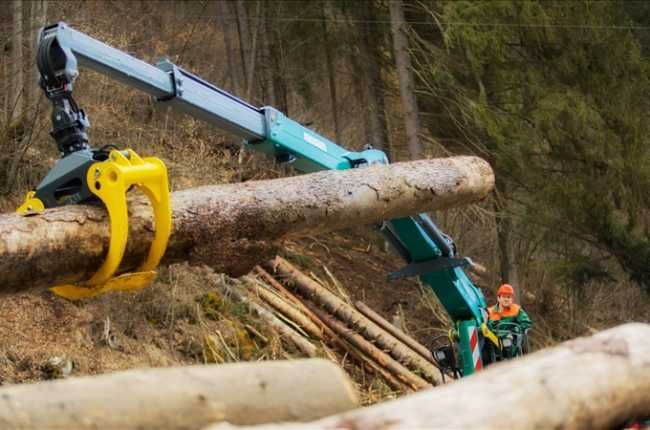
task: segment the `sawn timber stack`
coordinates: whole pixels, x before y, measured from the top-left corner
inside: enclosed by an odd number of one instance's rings
[[[288,237],[310,235],[378,222],[415,213],[449,208],[481,201],[494,187],[494,174],[488,163],[477,157],[462,156],[442,159],[425,160],[341,171],[328,171],[287,178],[194,188],[172,193],[173,229],[163,263],[185,260],[198,264],[206,264],[218,271],[237,276],[247,273],[258,263],[272,257],[277,242]],[[25,217],[14,214],[0,215],[0,288],[5,292],[83,280],[93,273],[101,263],[108,246],[109,230],[106,213],[102,207],[76,205],[48,210],[40,215]],[[131,269],[144,259],[152,237],[152,218],[148,206],[138,199],[130,204],[129,246],[123,260],[123,270]]]

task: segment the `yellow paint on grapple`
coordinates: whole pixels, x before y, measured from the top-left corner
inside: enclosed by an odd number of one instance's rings
[[[45,208],[43,202],[35,196],[35,191],[29,191],[26,195],[24,203],[21,206],[17,208],[16,212],[22,215],[28,215],[39,214],[43,212]]]
[[[486,323],[482,323],[480,328],[482,333],[484,337],[492,342],[496,347],[500,347],[500,343],[499,339],[494,332],[491,331],[488,327]]]
[[[90,191],[99,197],[106,207],[109,215],[111,233],[108,252],[105,261],[91,279],[79,285],[63,285],[50,288],[56,294],[72,300],[90,297],[109,291],[139,289],[148,286],[155,278],[155,269],[163,256],[171,233],[171,210],[167,171],[163,162],[155,157],[140,158],[134,151],[127,149],[126,154],[117,150],[110,151],[108,160],[92,164],[87,173],[87,180]],[[113,277],[123,259],[128,237],[128,214],[126,193],[131,186],[138,186],[148,198],[153,208],[155,223],[155,235],[147,257],[136,272]]]

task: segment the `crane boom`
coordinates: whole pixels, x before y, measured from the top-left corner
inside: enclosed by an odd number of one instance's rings
[[[139,89],[174,108],[242,138],[251,149],[271,155],[281,162],[290,162],[298,170],[305,172],[324,170],[341,170],[375,164],[387,164],[388,160],[383,152],[372,148],[359,152],[349,151],[310,129],[289,118],[273,107],[255,107],[166,60],[162,60],[154,66],[99,41],[62,23],[58,23],[44,28],[40,31],[38,63],[42,78],[41,84],[47,93],[50,83],[71,82],[78,76],[77,63],[109,76],[129,86]],[[458,257],[452,240],[440,231],[428,215],[419,214],[384,222],[380,230],[408,264],[403,269],[390,275],[391,279],[416,276],[424,283],[430,286],[454,322],[453,332],[460,352],[463,374],[469,375],[482,367],[481,351],[486,337],[486,304],[483,294],[468,278],[463,269],[472,263],[470,259]]]

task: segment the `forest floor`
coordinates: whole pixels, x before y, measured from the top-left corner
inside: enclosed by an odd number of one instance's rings
[[[123,369],[253,360],[295,358],[303,356],[244,307],[222,296],[213,278],[206,276],[208,268],[178,264],[162,269],[154,285],[140,292],[110,294],[78,302],[71,302],[53,295],[50,291],[34,290],[4,297],[0,302],[0,384],[23,383],[62,377],[104,373]],[[286,243],[281,253],[301,269],[342,297],[355,301],[359,299],[427,346],[433,335],[443,333],[447,330],[438,319],[442,312],[431,293],[412,279],[388,283],[386,275],[399,268],[400,259],[381,249],[382,244],[368,228],[342,232],[322,237],[312,237]],[[345,357],[338,356],[337,361],[345,367],[356,382],[364,404],[399,395],[378,379],[369,375]],[[223,282],[234,281],[223,275]]]

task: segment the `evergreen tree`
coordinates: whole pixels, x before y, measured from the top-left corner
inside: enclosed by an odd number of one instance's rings
[[[519,229],[528,233],[540,227],[548,249],[569,260],[584,261],[604,252],[615,259],[631,278],[650,289],[650,224],[647,217],[650,204],[650,140],[648,120],[650,83],[648,79],[649,66],[636,34],[629,26],[634,23],[621,3],[578,1],[571,2],[501,1],[497,2],[450,2],[432,5],[427,11],[430,19],[438,24],[440,43],[424,37],[418,39],[421,51],[417,68],[421,84],[430,96],[425,109],[437,120],[427,124],[433,134],[448,142],[462,142],[465,148],[488,158],[495,168],[499,186],[509,202],[509,211],[521,214]]]

